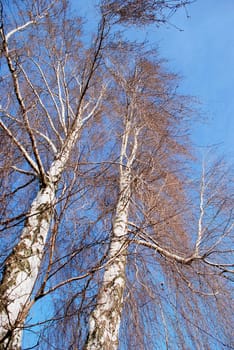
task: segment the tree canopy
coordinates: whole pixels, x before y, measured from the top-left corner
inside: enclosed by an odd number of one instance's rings
[[[197,115],[192,99],[177,92],[178,78],[166,69],[156,50],[143,43],[132,41],[125,34],[130,26],[164,25],[177,10],[192,2],[176,0],[121,0],[96,2],[97,19],[93,29],[88,29],[84,18],[79,16],[80,1],[76,4],[77,16],[73,4],[66,0],[6,0],[1,2],[1,76],[0,141],[1,152],[0,159],[1,184],[0,195],[1,282],[0,313],[0,349],[83,349],[87,350],[136,349],[234,349],[232,337],[233,311],[231,300],[233,276],[233,180],[231,166],[223,160],[210,155],[200,165],[190,141],[189,129]]]

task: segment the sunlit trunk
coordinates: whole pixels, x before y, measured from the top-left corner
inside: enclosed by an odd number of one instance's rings
[[[110,262],[105,270],[103,278],[102,285],[97,298],[97,304],[90,317],[89,322],[89,334],[85,349],[88,350],[113,350],[118,348],[118,337],[123,305],[123,298],[126,278],[125,276],[127,233],[128,213],[130,198],[130,171],[126,170],[121,176],[120,183],[120,194],[116,209],[116,213],[113,225],[113,231],[108,258]]]
[[[53,207],[55,196],[55,185],[51,183],[44,188],[40,190],[37,196],[33,202],[20,239],[18,244],[14,248],[12,253],[6,261],[4,273],[1,285],[1,311],[0,315],[1,329],[1,341],[5,336],[4,349],[19,349],[21,344],[21,334],[20,327],[22,327],[25,316],[25,308],[30,297],[38,272],[42,258],[45,244],[50,224],[53,211]]]
[[[20,239],[7,259],[5,263],[5,267],[0,287],[1,294],[0,315],[0,349],[17,350],[21,348],[22,328],[27,315],[30,298],[39,271],[50,226],[53,214],[53,208],[55,203],[56,189],[59,179],[64,169],[70,153],[78,136],[78,127],[70,136],[67,140],[61,153],[52,164],[47,176],[47,182],[45,186],[40,189],[29,210]]]

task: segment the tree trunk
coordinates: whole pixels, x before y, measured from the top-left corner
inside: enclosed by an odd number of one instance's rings
[[[108,258],[110,262],[105,270],[101,287],[97,299],[97,304],[90,317],[89,322],[89,335],[85,346],[85,350],[114,350],[118,348],[118,336],[123,305],[123,296],[125,285],[125,271],[127,247],[128,217],[128,211],[130,199],[130,185],[131,177],[130,170],[127,170],[121,174],[120,183],[120,195],[117,205],[115,218],[113,224],[113,235],[111,240]]]
[[[14,248],[12,252],[6,260],[2,279],[0,287],[1,296],[0,303],[0,350],[4,349],[17,350],[21,348],[22,328],[27,315],[30,298],[39,270],[43,256],[46,241],[53,213],[53,209],[55,202],[57,184],[65,166],[75,142],[76,142],[80,128],[77,123],[76,127],[67,139],[61,152],[52,164],[50,169],[47,174],[47,182],[44,188],[40,189],[29,210],[21,236],[18,243]]]
[[[4,273],[1,283],[1,311],[0,315],[1,325],[1,341],[4,345],[3,349],[20,349],[21,343],[21,332],[20,327],[22,327],[25,316],[24,314],[25,308],[28,302],[37,277],[43,255],[44,248],[52,216],[56,188],[53,183],[49,183],[45,188],[39,191],[31,206],[19,243],[15,247],[6,261]]]

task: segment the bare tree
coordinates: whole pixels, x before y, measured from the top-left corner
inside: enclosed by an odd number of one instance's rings
[[[35,1],[3,1],[1,11],[2,88],[6,91],[1,100],[1,140],[4,150],[0,162],[3,178],[0,201],[3,219],[1,223],[2,254],[1,309],[1,349],[21,349],[23,330],[37,334],[32,345],[41,349],[54,347],[97,349],[137,348],[148,349],[163,346],[167,348],[212,348],[216,345],[232,348],[231,329],[230,282],[233,271],[231,243],[233,236],[233,186],[222,162],[209,166],[204,161],[200,183],[196,178],[197,168],[193,165],[187,130],[190,114],[189,101],[176,93],[176,77],[164,71],[155,51],[147,51],[145,46],[127,42],[117,30],[122,26],[165,23],[177,9],[186,5],[190,1],[101,1],[99,19],[95,33],[83,33],[82,19],[71,16],[67,1]],[[34,310],[40,307],[45,311],[39,315],[33,316]],[[193,166],[193,175],[189,170]]]
[[[79,72],[75,63],[79,59],[80,39],[80,20],[75,18],[72,22],[66,19],[66,2],[56,1],[43,3],[35,1],[27,5],[25,12],[20,16],[21,9],[17,2],[12,5],[14,9],[19,11],[14,23],[9,22],[9,17],[5,18],[3,12],[3,23],[1,27],[2,51],[5,60],[3,85],[11,89],[3,98],[1,111],[2,115],[1,126],[21,156],[20,166],[13,166],[14,178],[17,173],[37,178],[39,183],[39,190],[29,209],[20,216],[24,219],[24,227],[16,245],[5,261],[1,289],[1,341],[6,348],[16,348],[20,347],[21,328],[30,306],[30,298],[39,270],[56,201],[56,193],[60,179],[73,149],[79,138],[82,127],[96,113],[105,90],[105,83],[100,82],[98,95],[93,96],[94,86],[93,76],[98,65],[104,37],[104,23],[102,22],[92,45],[84,57],[79,63]],[[19,220],[18,215],[3,222],[3,228],[8,228],[8,223]],[[62,14],[63,18],[56,23]],[[18,40],[13,39],[18,35]]]
[[[233,230],[233,218],[232,205],[233,187],[228,185],[228,177],[224,180],[225,168],[216,164],[209,170],[220,184],[219,193],[222,193],[224,202],[219,200],[217,192],[208,180],[212,198],[208,200],[208,207],[204,207],[204,192],[207,188],[204,172],[201,178],[201,185],[196,188],[193,177],[186,175],[186,160],[190,154],[183,128],[184,118],[187,111],[183,97],[177,98],[172,92],[173,76],[163,73],[159,63],[150,62],[150,53],[145,53],[148,59],[138,56],[134,65],[134,51],[128,52],[128,58],[131,54],[131,64],[126,65],[127,44],[122,43],[118,50],[118,59],[112,53],[108,59],[108,67],[120,89],[115,109],[123,118],[122,145],[120,149],[119,192],[114,216],[108,257],[109,262],[105,270],[95,306],[90,318],[90,330],[85,349],[118,349],[120,320],[131,319],[131,332],[127,331],[124,339],[128,339],[128,348],[132,348],[132,333],[134,343],[133,348],[142,344],[142,349],[155,347],[155,340],[149,345],[149,338],[145,342],[142,332],[147,321],[139,318],[141,304],[162,303],[160,309],[153,307],[158,314],[155,325],[163,324],[167,346],[173,343],[167,323],[166,312],[160,295],[165,288],[164,282],[156,282],[160,273],[162,279],[172,278],[171,287],[176,288],[175,292],[185,285],[191,290],[191,304],[202,303],[204,295],[216,299],[218,305],[223,303],[216,294],[222,293],[222,282],[218,288],[217,279],[213,282],[208,276],[213,274],[219,276],[223,274],[227,277],[227,271],[225,264],[208,262],[206,258],[214,248],[224,240],[229,247]],[[187,330],[193,338],[194,322],[205,322],[205,315],[200,311],[198,319],[191,320],[192,327],[187,324]],[[205,234],[206,230],[212,233],[213,246],[205,248],[208,239]],[[185,334],[177,330],[179,342],[186,343]],[[183,305],[191,307],[185,291]],[[147,333],[149,337],[153,328],[151,320]],[[196,346],[205,346],[207,340],[203,339],[201,344],[197,341]],[[218,226],[225,222],[225,229],[219,231]],[[147,314],[150,319],[154,312],[149,309]],[[127,313],[123,314],[123,305],[127,305]],[[199,198],[193,197],[200,187]],[[219,268],[215,271],[210,269],[211,264]],[[143,290],[141,295],[136,297],[139,288]],[[159,270],[155,277],[151,270]],[[234,262],[228,262],[227,267],[232,267]],[[175,307],[169,313],[175,315]],[[226,251],[230,258],[232,251]],[[214,255],[219,259],[217,250]],[[196,278],[201,274],[199,283]],[[209,216],[209,220],[205,220],[205,215]],[[200,283],[198,288],[192,286]],[[188,223],[192,219],[193,226]],[[204,220],[208,223],[204,228]],[[121,56],[121,46],[124,52]],[[226,318],[228,313],[228,308],[226,308]],[[156,264],[158,268],[151,268]],[[189,321],[189,315],[185,321]],[[198,207],[199,215],[196,214]],[[219,179],[220,174],[223,180]]]
[[[233,252],[230,248],[233,240],[233,211],[232,207],[233,186],[230,182],[230,176],[224,166],[217,163],[202,173],[199,192],[199,184],[188,178],[189,186],[187,204],[182,206],[177,201],[173,217],[170,215],[162,221],[153,219],[149,224],[146,219],[141,226],[132,224],[132,230],[139,237],[133,241],[137,245],[131,249],[128,261],[125,308],[123,318],[127,317],[126,326],[129,337],[125,336],[127,347],[132,348],[137,344],[141,349],[164,346],[169,349],[173,347],[186,348],[232,348],[231,323],[233,310],[230,303],[231,297],[231,285],[233,270]],[[171,220],[174,224],[174,231],[168,225]],[[130,312],[135,316],[128,319]],[[207,257],[213,257],[212,264]],[[217,189],[217,180],[220,185]],[[141,332],[143,326],[145,333]],[[147,333],[147,339],[143,335]]]

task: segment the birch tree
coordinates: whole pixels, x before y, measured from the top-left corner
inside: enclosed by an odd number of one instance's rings
[[[233,267],[233,250],[229,249],[233,238],[233,182],[230,182],[231,175],[223,163],[203,164],[199,183],[186,168],[190,154],[183,128],[185,115],[188,111],[183,104],[187,100],[180,96],[178,100],[174,94],[170,94],[174,77],[162,72],[160,65],[138,56],[134,65],[134,54],[131,50],[131,65],[125,66],[126,58],[118,53],[120,61],[114,59],[114,53],[107,61],[108,67],[120,88],[116,105],[121,107],[116,108],[120,115],[125,116],[120,150],[119,189],[114,215],[108,255],[108,264],[102,277],[95,305],[89,320],[89,333],[85,349],[101,349],[136,348],[149,349],[159,347],[171,348],[175,346],[186,348],[190,345],[194,348],[213,348],[213,343],[223,347],[232,348],[231,337],[231,320],[232,309],[228,301],[226,306],[222,295],[230,301],[230,284]],[[207,302],[210,302],[210,313],[207,313]],[[225,323],[225,334],[221,329]],[[213,256],[212,262],[206,258]],[[123,326],[119,331],[121,320]],[[145,56],[150,57],[149,51]]]
[[[85,348],[90,349],[108,348],[110,349],[118,347],[118,334],[121,318],[123,302],[123,294],[126,280],[125,273],[127,246],[129,208],[131,197],[132,169],[136,157],[138,138],[141,126],[136,124],[135,120],[136,102],[137,98],[134,90],[138,88],[134,85],[133,91],[129,91],[132,96],[126,96],[127,104],[122,111],[124,128],[121,143],[119,159],[119,194],[116,204],[116,208],[113,221],[113,225],[108,255],[108,265],[105,270],[101,289],[100,289],[97,301],[98,306],[94,310],[89,321],[90,324],[89,337]],[[117,65],[112,63],[117,69],[116,77],[119,78],[119,83],[125,87],[125,92],[129,82],[121,74],[121,70]]]
[[[73,349],[107,349],[128,348],[151,349],[156,347],[214,349],[216,345],[232,348],[231,331],[230,282],[233,271],[231,243],[233,238],[233,189],[229,174],[222,162],[209,167],[204,161],[200,181],[196,180],[187,130],[191,113],[189,101],[176,93],[176,77],[163,69],[156,51],[149,52],[144,45],[128,42],[119,31],[133,25],[163,24],[178,9],[191,1],[99,1],[96,29],[91,34],[80,18],[71,15],[67,1],[5,1],[1,3],[2,98],[1,103],[1,141],[4,155],[0,158],[3,179],[0,198],[2,247],[1,314],[0,349],[21,349],[23,331],[32,331],[34,342],[24,346],[44,349],[59,347]],[[36,305],[41,305],[42,311],[33,316]]]
[[[104,36],[104,23],[100,24],[98,33],[91,47],[79,63],[79,72],[77,68],[77,62],[81,45],[80,38],[80,18],[69,21],[66,17],[66,3],[58,1],[41,3],[36,1],[26,5],[25,13],[21,14],[25,4],[12,3],[13,9],[19,11],[15,18],[11,22],[7,11],[2,13],[2,24],[1,29],[2,51],[5,60],[3,70],[5,76],[3,80],[3,86],[10,89],[3,98],[1,106],[1,127],[21,157],[19,164],[11,166],[13,172],[12,176],[15,180],[18,173],[38,180],[39,188],[34,200],[28,210],[19,216],[24,222],[24,227],[16,245],[5,261],[1,286],[1,343],[4,348],[20,348],[21,340],[21,329],[30,306],[30,298],[40,267],[56,201],[56,193],[61,176],[80,135],[81,129],[88,120],[93,117],[97,110],[105,89],[104,84],[99,85],[99,96],[92,96],[90,85],[99,62],[100,53]],[[3,223],[3,229],[8,227],[9,222],[18,222],[19,217],[16,215]],[[59,20],[62,14],[63,19]]]
[[[95,306],[89,320],[89,335],[84,349],[119,349],[119,340],[123,337],[126,341],[126,347],[148,349],[165,344],[166,349],[175,346],[175,336],[170,330],[171,324],[176,334],[176,343],[178,347],[187,343],[186,336],[191,337],[190,343],[196,348],[210,347],[213,342],[231,348],[230,305],[224,305],[223,294],[230,300],[228,285],[224,282],[233,272],[232,250],[227,248],[231,244],[233,232],[233,214],[232,205],[233,189],[223,163],[208,166],[207,174],[203,165],[200,186],[193,177],[185,173],[185,159],[189,156],[189,149],[183,134],[183,117],[187,110],[183,105],[184,100],[181,95],[178,101],[174,95],[169,95],[170,87],[174,77],[161,72],[160,66],[142,58],[138,58],[138,64],[133,68],[128,65],[126,74],[125,58],[120,56],[122,61],[115,61],[112,53],[112,61],[109,68],[124,92],[118,92],[122,98],[118,105],[125,106],[126,110],[120,112],[125,118],[124,129],[120,151],[119,194],[116,206],[108,254],[109,263],[103,275]],[[209,323],[215,314],[217,324],[225,324],[226,332],[221,337],[220,330],[215,335],[211,332],[212,327]],[[216,305],[209,318],[205,311],[207,298]],[[215,255],[217,263],[208,261],[206,256]],[[141,309],[144,304],[148,305],[145,319]],[[214,182],[220,181],[219,190],[215,190]],[[119,337],[120,319],[124,325]],[[153,336],[154,324],[155,320],[157,339]],[[228,262],[223,263],[222,254],[226,255]],[[180,327],[174,323],[173,316],[177,321]],[[193,197],[197,191],[200,198]],[[180,291],[183,297],[175,296]],[[132,64],[134,55],[131,51]],[[223,251],[221,245],[227,246]],[[143,338],[146,330],[147,338]],[[116,235],[116,221],[118,230]],[[218,246],[218,250],[211,251]],[[124,304],[127,309],[124,313]],[[186,314],[187,307],[190,312]],[[180,166],[184,168],[182,173]]]

